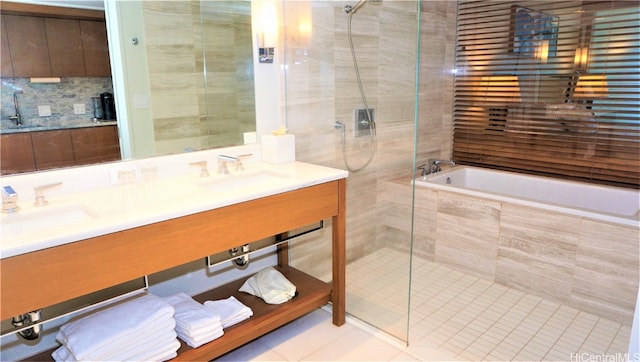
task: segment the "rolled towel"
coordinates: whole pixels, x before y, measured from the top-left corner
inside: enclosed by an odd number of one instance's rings
[[[247,293],[262,298],[267,304],[280,304],[289,301],[296,295],[296,288],[283,274],[271,267],[263,269],[248,279],[241,287],[239,291]]]
[[[227,328],[249,318],[253,315],[253,311],[232,296],[228,298],[214,301],[205,301],[204,306],[212,310],[220,316],[221,321],[223,328]]]
[[[86,360],[93,352],[108,350],[113,343],[124,336],[135,336],[148,325],[163,319],[173,319],[174,309],[160,298],[151,294],[144,294],[124,300],[92,313],[77,320],[68,323],[61,327],[55,338],[66,346],[77,360]]]

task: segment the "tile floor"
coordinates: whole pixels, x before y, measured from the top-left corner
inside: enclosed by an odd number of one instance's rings
[[[458,272],[445,266],[414,257],[412,270],[414,287],[411,298],[411,317],[408,346],[350,317],[346,325],[339,328],[332,325],[330,314],[323,310],[318,310],[220,358],[221,361],[452,361],[475,361],[479,360],[500,361],[563,361],[578,360],[578,353],[582,358],[612,356],[627,352],[631,327],[579,310]],[[348,311],[356,316],[395,333],[406,334],[407,278],[407,258],[385,248],[347,266]],[[366,298],[376,300],[375,306],[363,302]]]

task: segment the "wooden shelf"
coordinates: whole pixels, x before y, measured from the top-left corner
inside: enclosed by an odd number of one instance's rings
[[[278,265],[283,274],[297,287],[298,295],[292,301],[279,305],[267,305],[260,299],[237,291],[245,279],[235,281],[195,297],[200,302],[233,296],[254,310],[254,317],[226,330],[224,336],[196,349],[183,345],[176,360],[211,360],[330,302],[333,308],[333,325],[340,326],[345,323],[346,215],[346,179],[339,179],[278,194],[107,234],[79,241],[15,256],[0,260],[1,296],[0,312],[2,321],[27,311],[46,307],[95,292],[145,275],[149,275],[245,244],[283,233],[328,218],[332,219],[332,282],[325,283],[288,266],[287,242],[278,246]],[[28,359],[51,361],[51,350]],[[69,273],[68,270],[91,270],[91,273]],[[131,255],[144,255],[138,261],[132,262]],[[224,236],[211,243],[211,234]]]
[[[248,277],[231,282],[222,286],[195,296],[194,299],[201,303],[210,300],[224,299],[233,296],[241,302],[252,309],[254,315],[249,319],[224,330],[223,336],[198,348],[191,348],[181,341],[181,346],[174,361],[212,360],[244,344],[284,325],[328,303],[331,298],[331,286],[292,267],[275,267],[290,281],[295,285],[298,295],[288,302],[278,305],[268,305],[260,298],[237,291]],[[53,361],[51,354],[56,349],[52,349],[26,359],[30,361]]]

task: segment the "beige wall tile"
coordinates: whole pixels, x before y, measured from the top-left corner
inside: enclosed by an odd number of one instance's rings
[[[513,204],[505,203],[502,208],[501,225],[496,275],[496,281],[502,284],[546,296],[565,302],[569,301],[580,228],[580,218],[553,212]]]
[[[606,315],[613,319],[626,324],[630,324],[633,316],[638,289],[640,268],[639,261],[639,232],[638,228],[614,225],[588,220],[583,220],[581,230],[580,240],[577,250],[576,262],[571,299],[571,304],[575,307],[589,311],[599,315]]]
[[[500,203],[447,192],[438,192],[438,198],[435,261],[446,264],[488,280],[493,280],[496,272],[496,262],[500,216]]]

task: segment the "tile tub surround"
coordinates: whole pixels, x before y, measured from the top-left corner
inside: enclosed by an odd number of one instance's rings
[[[96,97],[105,92],[113,93],[111,77],[63,77],[61,83],[49,84],[42,84],[30,83],[28,78],[2,78],[1,97],[2,110],[0,120],[0,130],[15,124],[8,117],[15,115],[15,109],[13,101],[13,93],[22,89],[23,93],[18,95],[20,109],[24,127],[36,126],[51,127],[69,127],[88,122],[93,118],[93,103],[91,97]],[[52,115],[47,117],[38,117],[38,105],[50,105]],[[74,114],[74,105],[79,103],[85,106],[85,114],[78,115]]]
[[[639,282],[639,228],[525,206],[420,187],[416,187],[414,251],[417,255],[475,276],[559,302],[621,323],[630,324],[633,317]],[[405,179],[386,183],[387,207],[411,206],[411,183]],[[410,224],[399,222],[400,216],[385,223],[388,239],[397,232],[410,233]],[[474,228],[460,227],[472,223]],[[398,248],[390,243],[389,247]]]

